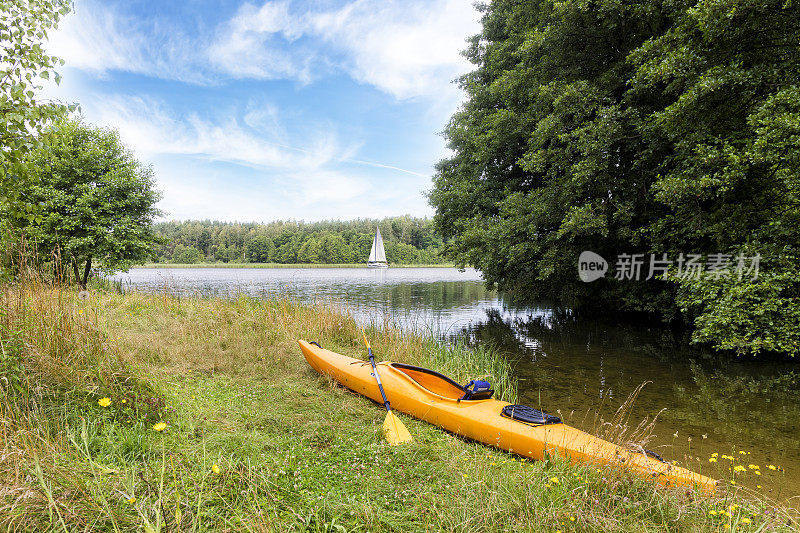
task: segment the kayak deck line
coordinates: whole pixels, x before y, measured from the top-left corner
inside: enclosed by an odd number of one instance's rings
[[[515,405],[494,398],[464,399],[465,388],[450,378],[433,370],[402,363],[383,361],[378,364],[386,395],[393,409],[440,427],[454,434],[533,459],[540,460],[555,454],[567,458],[570,462],[617,468],[651,479],[664,486],[698,487],[706,493],[714,493],[718,481],[678,466],[667,463],[644,452],[634,451],[602,439],[563,423],[559,418],[532,407]],[[329,376],[344,386],[379,403],[383,401],[370,364],[299,340],[299,344],[306,360],[318,372]],[[533,417],[541,413],[541,425],[513,417],[518,409]]]

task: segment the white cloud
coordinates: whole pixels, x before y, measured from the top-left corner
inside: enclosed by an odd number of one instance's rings
[[[306,82],[310,80],[310,64],[313,59],[313,53],[306,49],[291,52],[284,44],[293,42],[302,35],[302,21],[290,15],[287,1],[264,4],[259,10],[250,4],[245,4],[233,19],[224,24],[219,31],[220,37],[207,49],[209,60],[219,69],[239,78],[281,79],[290,78]]]
[[[183,119],[176,116],[159,100],[137,97],[96,97],[83,109],[89,121],[100,124],[114,124],[125,144],[142,159],[154,165],[159,188],[165,193],[161,206],[169,218],[214,218],[224,220],[268,220],[272,217],[297,218],[301,214],[308,219],[335,218],[347,213],[353,217],[366,215],[355,210],[355,206],[368,204],[363,198],[373,190],[369,176],[346,171],[342,166],[348,163],[357,147],[342,144],[329,124],[321,124],[316,135],[304,134],[305,143],[300,147],[292,145],[276,109],[264,105],[264,113],[246,112],[242,125],[232,112],[220,112],[220,119],[193,114]],[[232,164],[221,168],[210,163]],[[247,122],[258,127],[251,129]]]
[[[124,16],[108,5],[94,0],[81,0],[76,2],[74,12],[64,17],[56,31],[52,32],[46,45],[48,52],[64,60],[67,67],[90,72],[101,77],[114,70],[137,73],[157,77],[197,83],[207,83],[211,80],[196,65],[197,54],[195,50],[198,43],[183,32],[179,27],[165,26],[157,21],[148,22]]]
[[[399,98],[436,95],[442,91],[451,92],[451,80],[469,70],[469,62],[459,54],[466,46],[465,38],[479,31],[478,16],[470,2],[463,0],[442,0],[435,2],[377,2],[356,1],[335,12],[310,15],[311,26],[326,42],[347,52],[344,66],[354,78],[361,82],[371,84]]]
[[[300,175],[294,174],[260,175],[255,171],[249,180],[233,180],[230,175],[216,171],[206,166],[192,169],[192,173],[187,173],[185,168],[176,168],[175,163],[165,164],[156,163],[159,186],[164,191],[164,198],[159,206],[165,213],[165,219],[191,219],[204,218],[233,221],[267,221],[279,219],[294,219],[317,220],[343,217],[349,213],[352,217],[365,216],[359,207],[365,204],[364,198],[371,196],[371,189],[365,181],[333,171],[320,170]]]
[[[266,2],[258,9],[249,4],[242,7],[234,18],[223,25],[218,38],[208,50],[210,59],[219,68],[235,77],[272,78],[292,78],[308,83],[316,70],[338,67],[360,82],[372,85],[398,98],[454,94],[452,79],[469,70],[469,62],[459,54],[466,46],[466,37],[479,31],[478,14],[467,0],[439,0],[435,2],[356,0],[334,10],[292,13],[290,2],[284,1]],[[302,36],[317,44],[314,48],[297,42]]]
[[[317,169],[350,152],[348,147],[341,146],[337,137],[329,126],[320,127],[318,133],[300,147],[292,145],[275,114],[272,119],[273,127],[263,125],[259,131],[254,132],[245,124],[255,120],[253,115],[245,115],[244,125],[235,117],[235,113],[220,113],[218,117],[201,117],[195,113],[185,117],[177,117],[158,100],[150,98],[117,96],[113,97],[95,98],[85,109],[87,116],[94,122],[101,124],[112,124],[119,130],[123,141],[141,156],[149,158],[158,155],[193,155],[209,160],[280,169]]]
[[[249,180],[233,179],[226,171],[216,170],[206,165],[187,168],[179,162],[159,162],[154,163],[160,189],[164,192],[164,198],[159,206],[165,213],[165,219],[209,219],[233,221],[265,221],[294,219],[310,221],[330,219],[381,218],[390,214],[409,214],[413,216],[429,216],[433,213],[430,207],[419,201],[419,195],[410,188],[399,191],[381,187],[366,178],[335,170],[319,170],[302,175],[283,173],[267,176],[254,171]]]
[[[398,98],[428,97],[453,99],[458,91],[450,82],[471,67],[459,52],[466,47],[465,38],[479,31],[478,14],[468,0],[354,0],[334,9],[309,8],[288,0],[267,1],[259,6],[245,3],[232,18],[222,23],[212,32],[206,32],[202,22],[133,18],[125,15],[112,5],[95,0],[78,0],[74,13],[67,16],[50,38],[47,50],[66,60],[67,66],[103,76],[115,70],[200,84],[219,82],[221,76],[258,79],[291,79],[307,84],[335,70],[343,71],[360,83],[369,84]]]

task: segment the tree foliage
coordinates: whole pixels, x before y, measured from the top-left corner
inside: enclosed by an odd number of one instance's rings
[[[0,210],[8,211],[15,216],[32,217],[37,205],[20,195],[24,189],[24,180],[31,178],[24,170],[23,161],[29,152],[40,147],[44,140],[43,129],[55,119],[63,115],[67,107],[55,102],[41,101],[36,94],[42,80],[54,79],[57,84],[61,79],[54,68],[63,62],[45,52],[42,45],[49,31],[55,28],[60,17],[69,13],[71,3],[67,0],[0,0],[0,114],[2,118],[0,125]]]
[[[47,144],[34,151],[29,159],[29,167],[39,178],[25,190],[26,197],[43,207],[35,222],[18,221],[29,241],[34,242],[41,257],[49,257],[54,253],[60,255],[61,262],[71,267],[75,280],[85,287],[94,267],[110,271],[124,269],[136,262],[141,262],[150,258],[158,241],[152,229],[153,219],[161,213],[154,206],[161,196],[154,188],[152,169],[142,166],[121,142],[116,131],[93,127],[78,120],[66,120],[56,124],[49,130]]]
[[[797,352],[799,288],[787,269],[797,255],[800,160],[800,96],[797,78],[800,55],[800,10],[790,0],[647,1],[581,0],[576,2],[499,0],[481,6],[483,31],[471,39],[466,55],[477,67],[458,81],[469,97],[447,126],[445,132],[454,156],[439,162],[430,201],[436,209],[435,224],[445,238],[453,237],[446,251],[457,263],[475,265],[492,285],[532,298],[545,297],[563,299],[576,308],[644,312],[672,321],[679,313],[696,326],[695,338],[721,347],[756,352],[763,349]],[[620,281],[605,279],[588,285],[577,278],[577,256],[587,249],[613,260],[620,253],[666,254],[761,253],[763,278],[753,285],[727,279]],[[758,328],[765,320],[776,325],[770,332]]]
[[[177,263],[222,262],[330,264],[365,263],[368,258],[376,225],[381,228],[388,261],[397,264],[436,264],[444,261],[439,252],[443,240],[434,231],[432,220],[404,216],[378,220],[362,219],[350,221],[327,221],[312,223],[289,221],[279,221],[266,224],[201,221],[176,221],[157,223],[153,229],[166,240],[158,255],[158,261]]]

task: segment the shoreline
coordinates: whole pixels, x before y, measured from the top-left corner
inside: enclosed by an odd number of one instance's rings
[[[364,263],[328,264],[294,263],[289,264],[279,263],[194,263],[190,264],[170,263],[146,263],[143,265],[137,265],[130,268],[133,269],[152,269],[157,268],[161,269],[178,268],[226,268],[233,269],[237,268],[248,269],[267,269],[290,268],[294,269],[307,268],[311,269],[318,268],[368,268]],[[393,264],[388,268],[455,268],[454,263],[447,263],[445,264]]]

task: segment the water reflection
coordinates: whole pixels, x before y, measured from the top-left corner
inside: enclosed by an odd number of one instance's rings
[[[737,455],[745,464],[760,464],[763,476],[755,476],[750,468],[742,483],[753,486],[761,484],[777,498],[800,494],[800,480],[796,474],[800,469],[800,402],[800,376],[794,363],[733,359],[689,349],[685,337],[663,329],[579,321],[566,312],[545,308],[523,311],[498,307],[485,310],[485,317],[463,328],[457,334],[474,343],[494,345],[514,361],[523,402],[563,413],[571,423],[589,431],[594,430],[597,422],[596,414],[608,421],[625,399],[640,385],[646,383],[629,415],[633,423],[658,415],[652,445],[665,456],[682,460],[691,455],[691,463],[714,475],[729,477],[729,471],[717,472],[707,460],[712,451],[733,455],[733,448],[751,453]],[[782,465],[790,473],[786,476],[766,470],[766,464]]]

